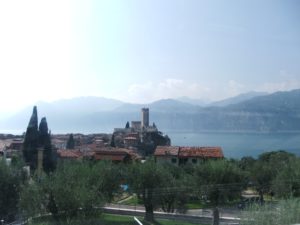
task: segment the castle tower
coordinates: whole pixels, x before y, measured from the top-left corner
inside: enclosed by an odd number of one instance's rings
[[[149,127],[149,108],[143,108],[141,109],[142,117],[142,127]]]

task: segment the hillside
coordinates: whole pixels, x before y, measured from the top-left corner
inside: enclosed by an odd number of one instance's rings
[[[203,107],[194,105],[171,99],[166,99],[147,104],[135,104],[123,103],[119,101],[104,99],[93,99],[85,98],[69,101],[65,100],[51,103],[37,105],[40,116],[46,116],[54,133],[65,132],[112,132],[114,127],[124,127],[127,121],[136,120],[140,120],[140,108],[145,107],[150,107],[150,123],[155,122],[160,130],[169,130],[199,132],[200,131],[260,131],[264,132],[295,131],[300,131],[300,89],[287,92],[278,92],[273,94],[254,97],[236,104],[227,105],[222,107],[218,106]],[[32,109],[32,106],[17,114],[2,124],[1,129],[25,129]]]

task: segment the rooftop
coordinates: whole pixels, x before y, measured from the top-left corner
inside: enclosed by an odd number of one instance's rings
[[[179,151],[179,147],[175,146],[157,146],[157,147],[154,154],[156,156],[178,156]]]
[[[177,156],[180,158],[192,157],[211,158],[223,158],[224,156],[221,147],[189,147],[169,146],[157,146],[157,147],[154,154],[156,156]]]

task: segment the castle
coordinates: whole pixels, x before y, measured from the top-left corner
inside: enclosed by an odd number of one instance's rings
[[[153,154],[156,146],[161,145],[170,145],[171,143],[170,139],[167,135],[163,136],[162,132],[159,131],[154,123],[151,127],[149,124],[149,108],[141,108],[141,121],[132,121],[130,126],[128,122],[124,128],[115,128],[113,134],[113,145],[120,147],[131,148],[136,150],[143,155]]]
[[[151,127],[149,124],[149,108],[142,108],[141,111],[141,121],[131,121],[131,126],[123,128],[116,128],[114,129],[114,133],[127,133],[136,132],[140,133],[145,132],[158,132],[158,131],[154,123],[153,124]]]

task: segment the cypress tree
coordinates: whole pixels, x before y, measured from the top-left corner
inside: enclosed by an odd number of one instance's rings
[[[67,142],[66,148],[69,149],[74,149],[75,145],[75,143],[74,139],[73,134],[70,134],[70,135]]]
[[[43,117],[39,125],[39,144],[42,149],[43,147],[44,152],[43,157],[43,167],[44,171],[48,173],[49,172],[54,170],[55,168],[55,158],[54,154],[52,150],[51,137],[50,132],[48,132],[48,126],[47,121],[45,117]]]
[[[114,134],[112,134],[110,146],[112,147],[116,147],[115,142],[115,138]]]
[[[32,170],[36,169],[37,163],[37,149],[39,146],[39,141],[38,122],[37,108],[38,107],[34,106],[32,114],[27,128],[24,140],[23,149],[23,154],[25,162],[29,165]]]
[[[35,170],[37,167],[37,156],[38,148],[42,148],[44,150],[43,157],[43,167],[46,172],[52,171],[55,167],[55,159],[54,155],[52,151],[52,147],[50,133],[48,132],[48,128],[47,121],[45,117],[42,118],[40,123],[38,127],[38,117],[37,108],[38,107],[34,106],[32,115],[29,122],[25,135],[23,146],[23,156],[25,161],[27,165],[29,165],[31,170]]]

